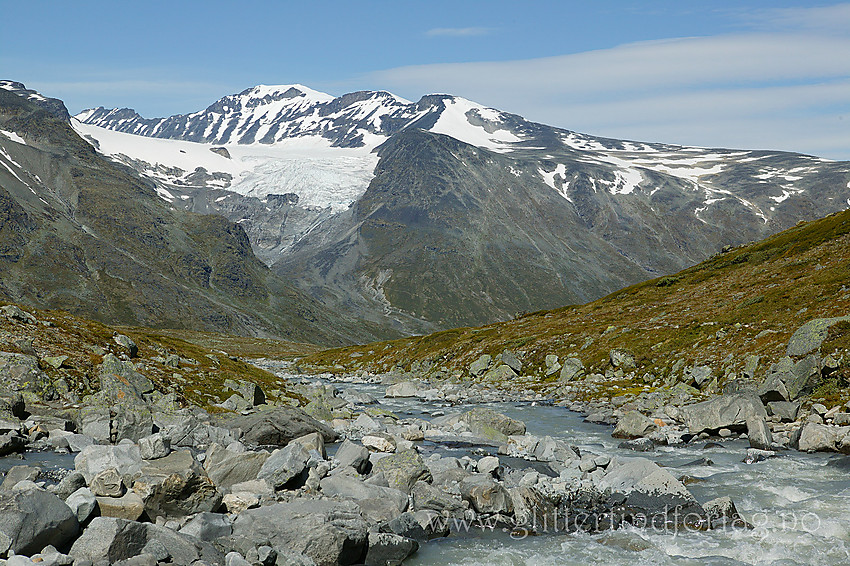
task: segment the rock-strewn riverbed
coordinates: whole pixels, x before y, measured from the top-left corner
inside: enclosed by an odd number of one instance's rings
[[[807,372],[796,371],[805,358],[774,365],[762,387],[739,386],[703,401],[683,387],[586,402],[517,386],[506,392],[485,381],[432,380],[409,374],[300,375],[291,364],[256,359],[278,391],[265,391],[256,382],[225,380],[228,398],[206,409],[180,403],[143,373],[151,362],[179,368],[184,362],[174,356],[140,361],[133,339],[118,333],[96,363],[97,387],[83,398],[48,387],[44,363],[60,369],[68,360],[19,352],[0,354],[0,375],[9,385],[0,409],[0,472],[0,558],[11,564],[275,564],[616,563],[637,562],[679,564],[847,563],[850,532],[843,519],[850,487],[847,456],[803,451],[843,452],[849,444],[844,408],[797,404],[799,393],[788,393],[796,378],[831,370],[820,358]],[[470,370],[489,372],[520,362],[509,353]],[[40,323],[28,313],[10,310],[28,328]],[[570,384],[574,390],[595,385],[594,377]]]

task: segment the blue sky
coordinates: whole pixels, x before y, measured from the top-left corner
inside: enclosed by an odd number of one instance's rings
[[[781,149],[850,160],[850,3],[764,1],[600,1],[522,2],[508,1],[348,2],[169,1],[127,2],[0,0],[4,24],[0,40],[0,78],[18,80],[49,95],[64,99],[72,113],[93,106],[128,106],[149,117],[201,110],[221,96],[258,84],[300,83],[335,95],[359,89],[385,89],[412,100],[430,92],[449,92],[538,121],[583,132],[619,138],[710,146]]]

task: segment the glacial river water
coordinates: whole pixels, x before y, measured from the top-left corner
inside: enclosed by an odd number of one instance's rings
[[[507,533],[473,530],[464,535],[435,540],[422,545],[419,552],[404,564],[412,566],[439,565],[547,566],[552,565],[688,565],[850,565],[850,456],[785,452],[774,458],[753,464],[742,463],[749,444],[740,440],[719,442],[720,447],[704,448],[705,442],[679,447],[656,447],[656,451],[638,454],[616,448],[620,441],[611,437],[612,427],[583,422],[583,417],[560,407],[503,403],[492,408],[525,422],[530,434],[557,437],[590,452],[646,457],[671,468],[674,476],[686,475],[703,480],[687,486],[701,503],[722,495],[731,497],[743,517],[755,526],[754,530],[733,529],[704,532],[654,532],[646,529],[628,528],[601,534],[559,534],[513,539]],[[387,408],[403,415],[427,418],[434,407],[412,399],[380,399],[384,388],[369,386],[371,392]],[[713,464],[688,464],[708,458]],[[448,413],[460,408],[442,408]]]
[[[705,532],[661,532],[632,528],[601,534],[549,534],[517,540],[504,532],[475,530],[422,544],[418,553],[404,564],[411,566],[442,565],[488,566],[621,565],[779,565],[808,564],[821,566],[850,564],[850,456],[786,452],[777,457],[754,464],[742,463],[748,444],[739,440],[721,442],[719,447],[704,448],[704,442],[682,447],[657,447],[654,452],[640,453],[617,449],[618,441],[610,436],[613,427],[586,423],[580,415],[558,407],[526,404],[500,403],[491,407],[526,423],[529,433],[540,436],[551,435],[590,452],[648,457],[669,468],[677,476],[686,475],[703,480],[687,486],[701,503],[720,496],[731,496],[742,516],[756,527],[752,530],[734,529]],[[407,417],[431,418],[431,413],[451,413],[465,408],[435,405],[412,399],[383,399],[383,386],[336,384],[342,389],[350,388],[369,393],[380,400],[382,407]],[[21,463],[49,468],[73,467],[73,456],[48,453],[28,453],[24,462],[17,458],[0,458],[0,472]],[[707,457],[712,465],[692,463]],[[457,450],[457,457],[469,451]]]

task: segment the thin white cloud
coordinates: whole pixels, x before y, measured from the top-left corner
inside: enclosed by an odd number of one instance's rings
[[[463,28],[434,28],[427,31],[425,35],[432,37],[468,37],[481,36],[490,34],[493,30],[492,28],[482,27],[465,27]]]
[[[850,27],[850,2],[835,5],[806,8],[784,8],[764,10],[751,14],[749,19],[757,27],[763,29],[804,29],[820,31],[833,31],[845,34]]]
[[[545,123],[595,134],[651,141],[733,147],[774,148],[814,153],[834,158],[850,159],[850,138],[839,134],[850,118],[850,26],[841,33],[814,33],[806,30],[830,18],[830,12],[800,12],[802,23],[796,30],[764,31],[708,37],[680,38],[623,45],[614,48],[568,55],[517,61],[460,63],[403,67],[372,73],[369,81],[408,97],[417,93],[444,92],[455,94]],[[831,15],[837,19],[845,14],[843,5]],[[792,15],[772,13],[776,20]]]

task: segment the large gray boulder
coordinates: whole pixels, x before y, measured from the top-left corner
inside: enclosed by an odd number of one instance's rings
[[[146,514],[153,520],[159,517],[181,517],[200,512],[214,511],[221,505],[222,495],[189,451],[174,451],[166,457],[154,460],[146,461],[133,485],[133,490],[143,501]]]
[[[139,403],[144,404],[144,395],[154,391],[154,385],[151,380],[137,371],[132,362],[120,360],[112,354],[108,354],[103,358],[103,362],[99,369],[100,387],[101,392],[105,393],[110,401],[117,404]]]
[[[258,452],[236,452],[214,443],[207,451],[204,466],[206,473],[216,486],[225,490],[229,489],[235,484],[256,479],[265,462],[269,459],[269,453],[264,451]]]
[[[722,428],[733,430],[744,430],[748,419],[755,417],[767,418],[766,412],[759,397],[751,393],[742,393],[717,397],[703,402],[681,407],[680,411],[691,433],[696,434],[706,431],[716,431]]]
[[[492,357],[487,354],[483,354],[475,361],[470,364],[469,368],[469,372],[471,376],[475,377],[479,377],[485,373],[489,367],[492,361]]]
[[[265,480],[275,489],[281,489],[288,486],[291,482],[296,483],[306,478],[302,477],[304,474],[311,455],[301,443],[293,442],[281,449],[274,450],[262,466],[257,477]]]
[[[420,388],[418,383],[410,381],[402,381],[388,386],[385,392],[385,397],[390,398],[410,398],[418,396]]]
[[[115,446],[103,445],[93,445],[85,447],[75,458],[75,469],[85,477],[88,484],[96,474],[108,468],[115,468],[122,477],[133,475],[141,470],[143,463],[138,445],[130,444],[120,444]]]
[[[389,487],[367,484],[356,478],[344,475],[328,476],[321,480],[320,486],[323,493],[330,496],[340,497],[353,500],[358,504],[364,516],[372,522],[377,523],[385,522],[396,517],[407,509],[408,503],[408,497],[406,493]]]
[[[597,484],[599,489],[619,496],[620,505],[627,510],[629,514],[635,513],[645,517],[655,524],[656,520],[666,521],[672,512],[677,519],[685,519],[688,514],[695,513],[697,517],[703,513],[702,509],[685,486],[667,470],[645,458],[630,458],[616,457],[611,459],[605,474]]]
[[[270,409],[259,411],[255,414],[237,417],[229,421],[226,426],[231,429],[239,429],[243,432],[242,441],[248,444],[264,446],[284,446],[294,439],[316,431],[321,434],[326,442],[333,442],[338,438],[338,434],[331,428],[298,409],[290,407],[276,407]]]
[[[179,532],[185,535],[192,536],[203,541],[212,541],[219,538],[232,535],[232,524],[231,519],[226,515],[217,513],[203,512],[194,516],[187,524],[180,528]]]
[[[403,537],[393,533],[370,532],[368,538],[368,551],[364,562],[366,566],[395,566],[400,564],[407,558],[416,552],[419,547],[419,543],[415,540]]]
[[[526,424],[520,421],[509,417],[494,410],[484,407],[477,407],[461,415],[460,420],[466,423],[474,434],[478,434],[482,436],[487,437],[486,433],[492,430],[507,436],[525,434],[526,430]]]
[[[163,434],[169,438],[172,447],[197,448],[204,449],[215,443],[226,446],[238,439],[239,434],[226,428],[210,424],[187,411],[182,411],[176,414],[177,422],[163,428]]]
[[[299,499],[288,503],[281,503],[244,511],[237,516],[233,524],[233,536],[266,543],[279,551],[292,551],[304,554],[314,560],[317,566],[344,566],[363,563],[368,547],[367,525],[361,516],[359,508],[352,502],[341,502]]]
[[[817,357],[811,354],[795,363],[790,375],[781,376],[784,380],[789,396],[788,400],[792,400],[796,399],[802,395],[810,393],[822,383],[821,375]]]
[[[773,440],[771,432],[764,417],[754,416],[747,420],[747,433],[750,447],[762,450],[771,450]]]
[[[97,507],[97,499],[92,491],[85,487],[80,487],[65,499],[65,502],[75,515],[79,523],[84,523],[94,512]]]
[[[423,461],[421,457],[415,449],[409,449],[378,459],[373,465],[373,473],[383,473],[390,487],[408,493],[418,481],[432,481],[432,476],[430,471]]]
[[[370,464],[369,455],[369,450],[364,446],[355,443],[346,439],[339,447],[334,457],[340,469],[350,466],[355,469],[358,473],[362,474],[367,472]]]
[[[796,357],[805,356],[819,349],[821,345],[828,335],[829,329],[833,325],[843,321],[850,321],[850,316],[840,317],[813,319],[796,330],[790,339],[787,346],[787,355]]]
[[[820,424],[812,423],[806,423],[792,435],[791,443],[792,447],[805,452],[833,452],[838,451],[838,445],[842,438],[850,432],[850,427],[832,427]]]
[[[443,515],[457,517],[462,516],[466,507],[460,497],[423,481],[418,481],[411,490],[411,497],[414,511],[425,510],[433,510]]]
[[[46,546],[62,547],[71,541],[79,533],[79,523],[76,515],[64,502],[55,495],[39,488],[22,490],[16,489],[0,492],[0,533],[10,540],[10,549],[17,554],[31,555],[40,551]]]
[[[464,479],[459,485],[460,492],[463,499],[467,501],[476,512],[484,514],[493,514],[497,513],[510,514],[513,510],[512,499],[506,489],[488,474],[473,474]]]
[[[566,358],[563,362],[559,376],[559,381],[566,382],[572,381],[582,376],[585,372],[585,368],[582,361],[577,358]]]
[[[656,431],[659,427],[655,422],[638,411],[628,411],[619,420],[612,435],[615,438],[631,439],[645,437],[650,433]]]
[[[159,562],[168,562],[174,564],[191,564],[199,560],[211,564],[224,565],[224,556],[210,544],[195,538],[158,525],[105,517],[96,517],[89,525],[82,534],[74,543],[69,553],[79,564],[85,561],[96,564],[106,561],[111,564],[143,555],[151,555]]]

